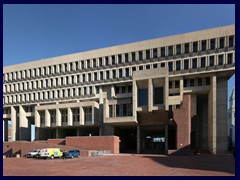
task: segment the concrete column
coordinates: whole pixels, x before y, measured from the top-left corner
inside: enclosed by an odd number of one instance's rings
[[[191,117],[194,117],[192,116],[197,115],[197,100],[196,96],[197,98],[196,94],[191,94]]]
[[[31,124],[29,127],[29,123],[27,118],[25,112],[24,108],[20,105],[19,108],[19,128],[20,132],[19,136],[19,140],[29,140],[30,142],[31,138]]]
[[[208,147],[210,152],[214,154],[216,154],[216,75],[215,75],[211,77],[211,87],[210,91],[208,95]]]
[[[40,127],[40,116],[39,112],[35,109],[35,127],[38,128]]]
[[[133,107],[133,118],[134,116],[136,121],[137,116],[137,112],[136,112],[138,104],[137,99],[138,101],[138,99],[137,84],[135,80],[133,80],[132,83],[132,95],[133,103],[132,101]]]
[[[95,124],[95,118],[94,114],[95,114],[94,110],[94,106],[92,106],[92,124]]]
[[[111,97],[115,97],[115,90],[114,85],[111,85]]]
[[[153,106],[153,86],[152,79],[148,79],[148,111],[150,111],[151,113]]]
[[[139,123],[137,126],[137,153],[140,154],[141,152],[141,144],[140,146],[141,142],[141,129]]]
[[[60,109],[57,108],[56,111],[56,126],[61,126],[61,122],[62,122],[61,118],[61,114]]]
[[[73,115],[72,111],[70,107],[68,107],[68,123],[66,123],[70,126],[74,125],[73,124],[73,118],[72,120]]]
[[[183,87],[184,89],[183,84],[183,77],[180,77],[180,81],[179,79],[180,83],[179,81],[180,87],[179,85],[180,89],[180,93],[181,101],[183,100]]]
[[[11,106],[11,137],[12,141],[16,141],[16,111],[15,107]]]
[[[165,127],[165,153],[167,156],[168,152],[168,124],[166,124]]]
[[[50,118],[50,114],[48,109],[45,109],[45,125],[46,127],[50,127],[51,125]]]
[[[84,111],[82,106],[80,106],[79,109],[80,123],[80,125],[84,125],[85,124],[84,121]]]
[[[169,110],[168,100],[169,94],[169,77],[167,76],[166,75],[165,80],[164,95],[164,100],[165,110]]]

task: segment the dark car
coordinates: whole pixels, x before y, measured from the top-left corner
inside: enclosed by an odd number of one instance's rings
[[[76,149],[77,150],[70,150],[65,152],[65,158],[70,158],[79,157],[80,155],[80,151]]]

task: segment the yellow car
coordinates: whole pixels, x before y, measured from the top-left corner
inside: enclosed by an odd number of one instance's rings
[[[63,153],[63,151],[59,148],[43,148],[45,149],[41,149],[40,154],[40,158],[46,158],[44,159],[49,158],[53,159],[56,158],[61,158]]]

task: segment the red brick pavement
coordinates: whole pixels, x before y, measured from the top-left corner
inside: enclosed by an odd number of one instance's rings
[[[230,155],[208,155],[202,154],[198,156],[174,156],[154,155],[120,154],[118,155],[110,155],[94,157],[82,157],[74,159],[68,159],[64,160],[60,159],[48,160],[21,158],[7,158],[3,160],[3,175],[6,176],[74,176],[138,176],[212,176],[235,176],[235,159]]]

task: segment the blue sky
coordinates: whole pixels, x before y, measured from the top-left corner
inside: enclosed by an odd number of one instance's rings
[[[192,5],[168,5],[164,4],[142,5],[68,5],[13,5],[9,4],[3,6],[3,64],[4,66],[51,57],[116,45],[134,42],[171,35],[179,34],[194,31],[228,25],[235,23],[235,5],[200,5],[196,4]],[[228,93],[230,94],[235,83],[235,75],[229,81],[229,88]]]

